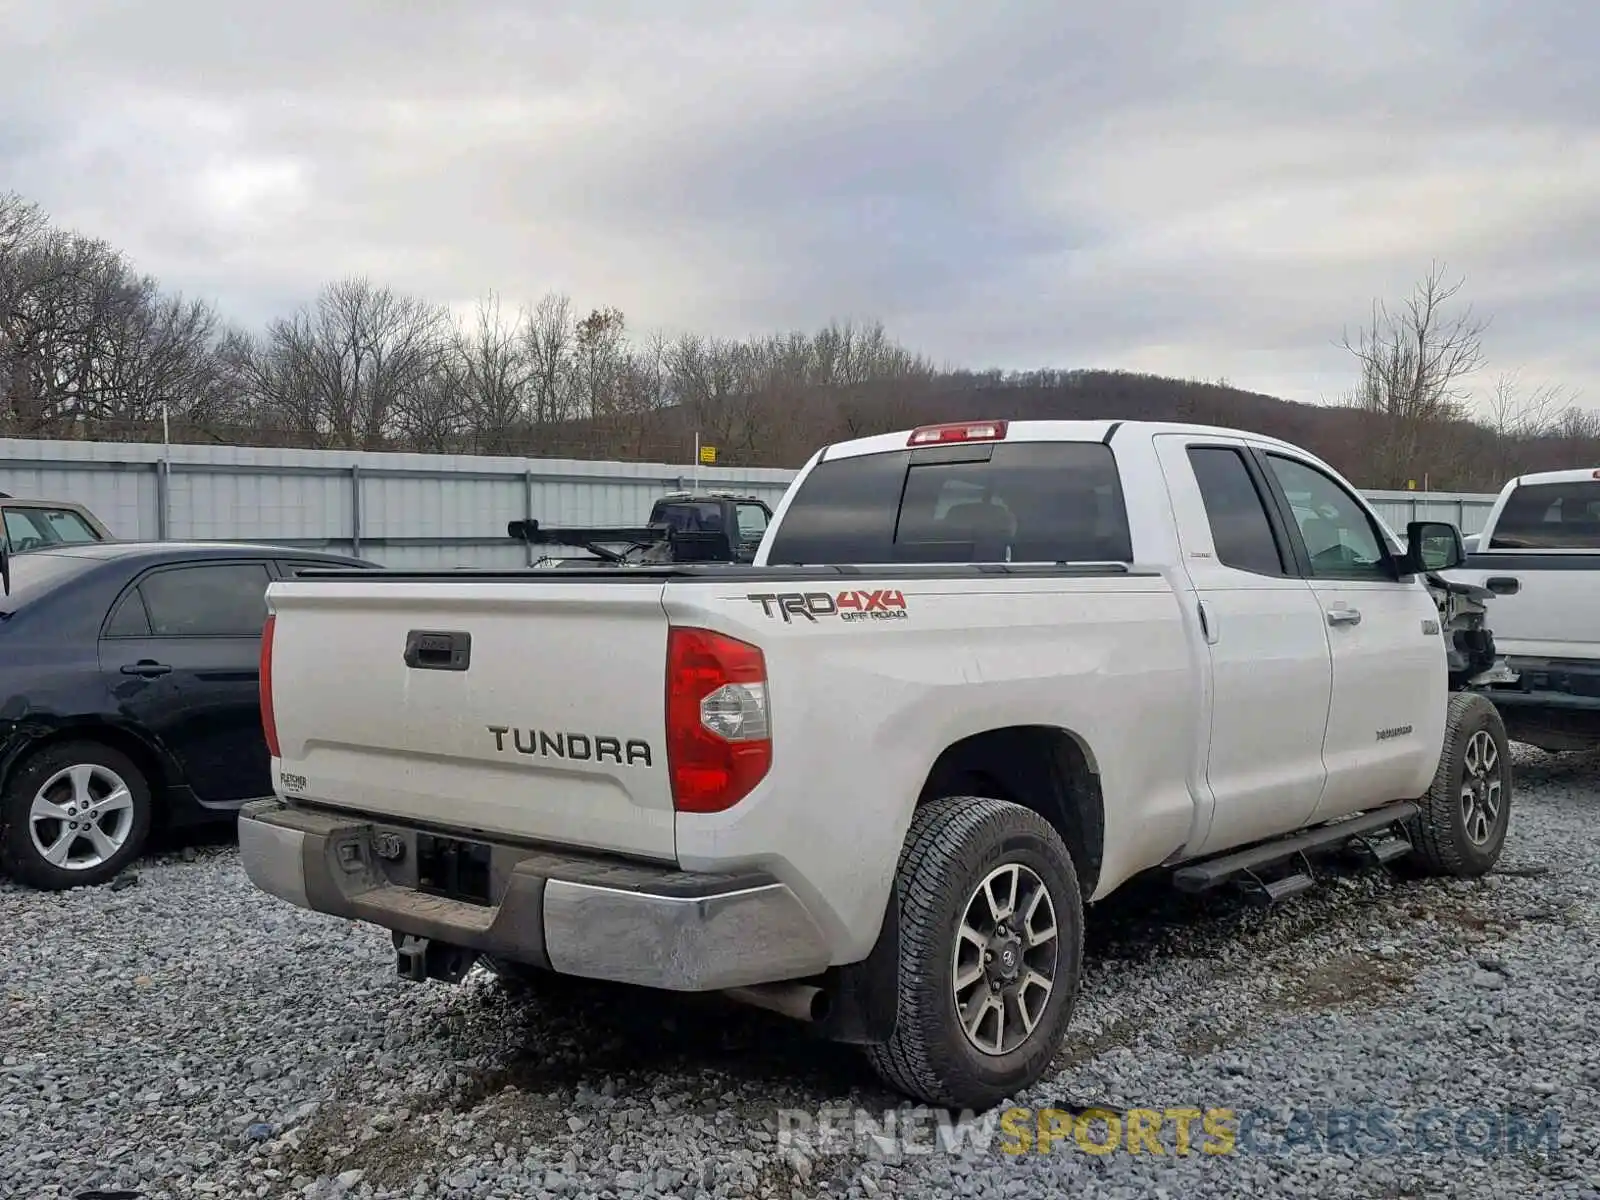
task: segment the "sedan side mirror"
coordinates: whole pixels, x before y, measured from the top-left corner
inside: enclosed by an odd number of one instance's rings
[[[0,524],[0,587],[4,591],[0,594],[9,595],[11,579],[10,566],[10,541],[8,532]]]
[[[1399,565],[1402,576],[1445,571],[1462,565],[1466,560],[1466,551],[1458,528],[1449,522],[1414,521],[1407,524],[1407,550]]]

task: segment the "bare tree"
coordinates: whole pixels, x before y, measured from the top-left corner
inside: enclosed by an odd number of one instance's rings
[[[1348,402],[1368,416],[1374,429],[1369,474],[1383,486],[1403,486],[1407,480],[1450,465],[1441,460],[1450,452],[1449,425],[1468,419],[1466,380],[1483,366],[1482,336],[1489,322],[1478,318],[1469,306],[1453,315],[1447,311],[1465,282],[1445,283],[1442,267],[1437,263],[1396,312],[1376,301],[1369,324],[1352,339],[1347,332],[1340,344],[1358,360],[1359,382]]]
[[[461,409],[474,434],[475,447],[482,453],[509,454],[525,434],[528,421],[533,365],[530,357],[526,314],[521,312],[509,320],[503,315],[498,296],[490,294],[479,306],[473,326],[456,334],[450,371],[461,394]]]
[[[1566,388],[1553,384],[1543,384],[1526,391],[1521,385],[1517,371],[1503,372],[1497,379],[1488,402],[1488,427],[1494,435],[1492,458],[1496,478],[1504,480],[1527,468],[1528,442],[1555,435],[1570,398]]]
[[[135,275],[122,255],[102,241],[51,228],[42,211],[6,195],[0,199],[0,422],[10,431],[55,436],[117,436],[170,413],[182,421],[216,398],[221,330],[217,315],[207,303],[162,294],[154,278]]]
[[[575,415],[573,400],[573,362],[575,335],[570,299],[550,292],[541,299],[525,323],[522,334],[524,353],[529,366],[529,414],[536,431],[570,419]]]
[[[573,375],[575,397],[580,415],[603,421],[613,415],[618,382],[626,364],[625,319],[620,311],[612,307],[594,309],[577,323],[574,330]]]
[[[362,277],[330,284],[312,307],[271,323],[251,365],[250,379],[261,405],[278,412],[317,445],[357,449],[380,449],[401,428],[403,409],[411,407],[404,421],[415,428],[434,424],[437,416],[424,416],[416,406],[439,397],[434,378],[443,365],[449,345],[450,323],[446,309],[378,287]]]
[[[735,410],[742,384],[740,346],[731,342],[684,333],[667,348],[665,362],[670,381],[670,390],[683,414],[690,434],[697,432],[711,445],[724,446],[736,421]]]

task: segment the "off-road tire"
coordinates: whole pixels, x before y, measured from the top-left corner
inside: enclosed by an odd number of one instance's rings
[[[0,868],[20,882],[40,890],[57,891],[86,886],[98,886],[111,880],[142,853],[150,832],[153,813],[152,792],[144,775],[126,755],[102,743],[86,740],[51,744],[31,755],[14,770],[0,793]],[[117,851],[97,865],[76,869],[63,868],[46,861],[34,844],[30,831],[30,811],[36,794],[55,774],[77,765],[97,766],[111,772],[125,784],[131,796],[131,826]]]
[[[1450,696],[1443,749],[1431,790],[1419,801],[1420,814],[1407,827],[1414,847],[1413,862],[1427,875],[1472,879],[1488,872],[1498,862],[1508,830],[1513,793],[1513,775],[1508,738],[1503,720],[1493,703],[1478,693],[1461,692]],[[1485,841],[1479,845],[1468,835],[1462,796],[1468,751],[1479,734],[1486,734],[1495,751],[1500,788],[1498,809]]]
[[[1069,1025],[1079,985],[1083,934],[1082,895],[1072,859],[1059,834],[1043,817],[1020,805],[986,797],[962,796],[930,800],[915,811],[895,875],[899,906],[896,1020],[889,1041],[865,1048],[872,1067],[888,1085],[918,1100],[955,1109],[984,1110],[1034,1084],[1048,1070]],[[1030,1035],[1007,1054],[990,1056],[972,1046],[961,1025],[952,989],[956,938],[969,897],[990,872],[1013,862],[1027,867],[1045,884],[1054,911],[1058,949],[1052,990]]]

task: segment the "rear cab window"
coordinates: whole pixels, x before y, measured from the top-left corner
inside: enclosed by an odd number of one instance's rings
[[[1578,480],[1574,481],[1531,484],[1514,488],[1493,531],[1488,549],[1573,550],[1600,551],[1600,480]]]
[[[767,560],[770,565],[989,563],[1132,562],[1131,537],[1118,470],[1111,448],[1099,442],[1000,441],[923,447],[821,461],[806,475],[773,533]]]

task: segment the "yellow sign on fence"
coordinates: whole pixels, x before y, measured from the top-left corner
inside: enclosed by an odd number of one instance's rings
[[[716,447],[709,445],[702,445],[699,450],[699,459],[700,463],[707,465],[715,464],[717,456],[717,451]]]

